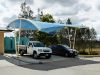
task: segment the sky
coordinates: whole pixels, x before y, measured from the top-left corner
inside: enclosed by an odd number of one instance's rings
[[[82,24],[87,26],[91,28],[93,27],[93,29],[94,27],[97,33],[97,37],[100,37],[100,28],[99,30],[100,26],[100,0],[26,0],[27,4],[29,5],[34,12],[34,16],[37,15],[37,9],[40,8],[41,12],[42,10],[44,14],[48,13],[52,15],[53,15],[56,20],[60,19],[63,20],[67,20],[67,18],[71,18],[71,20],[73,24],[77,24],[81,25]],[[21,2],[22,4],[25,0],[0,0],[0,27],[4,27],[8,25],[11,22],[16,19],[17,19],[18,16],[21,11],[20,12],[20,8]]]

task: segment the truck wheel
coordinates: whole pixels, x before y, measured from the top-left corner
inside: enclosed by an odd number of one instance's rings
[[[20,51],[20,55],[23,56],[24,55],[23,51]]]
[[[51,54],[47,55],[49,56],[45,56],[47,60],[48,59],[51,58]]]
[[[38,57],[36,52],[33,52],[33,58],[37,59],[36,58]]]

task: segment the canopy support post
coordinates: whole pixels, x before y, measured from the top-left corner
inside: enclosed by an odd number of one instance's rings
[[[18,58],[19,52],[19,51],[20,39],[21,27],[21,18],[20,20],[20,25],[19,32],[19,36],[18,47],[17,56]]]
[[[74,38],[73,45],[73,50],[75,48],[75,44],[76,38],[76,30],[78,29],[75,28]]]
[[[16,56],[18,56],[18,53],[16,43],[16,35],[15,26],[15,22],[14,25],[14,31],[15,39],[14,37],[15,43],[15,48]]]
[[[69,34],[70,30],[68,27],[68,31],[69,43],[71,49],[71,45],[70,36],[70,32]]]

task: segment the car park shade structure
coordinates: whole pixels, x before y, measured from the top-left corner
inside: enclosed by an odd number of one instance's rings
[[[87,27],[80,25],[72,25],[64,24],[54,23],[50,23],[37,21],[26,19],[17,19],[13,21],[7,26],[8,29],[12,28],[10,29],[14,28],[12,29],[21,29],[19,30],[23,29],[28,30],[26,29],[31,30],[37,30],[48,33],[55,31],[57,31],[66,27],[68,28],[69,27],[75,28],[74,42],[73,49],[75,45],[76,29],[79,28],[87,28]],[[20,30],[19,32],[19,43],[20,41]],[[70,38],[69,36],[69,40],[70,42]],[[16,43],[16,42],[15,41],[15,43]]]

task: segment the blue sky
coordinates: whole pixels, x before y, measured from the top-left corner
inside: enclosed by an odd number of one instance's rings
[[[99,38],[100,36],[100,20],[99,22],[100,18],[100,0],[27,0],[26,1],[28,5],[30,5],[31,8],[34,12],[34,16],[37,15],[37,9],[39,8],[45,13],[43,14],[49,13],[53,15],[56,20],[58,20],[60,18],[61,20],[65,20],[69,17],[70,17],[73,23],[78,24],[83,24],[90,27],[90,28],[93,27],[94,27],[97,32]],[[17,18],[17,17],[20,12],[20,4],[26,0],[24,0],[0,0],[0,26],[4,27],[5,26],[13,20]]]

